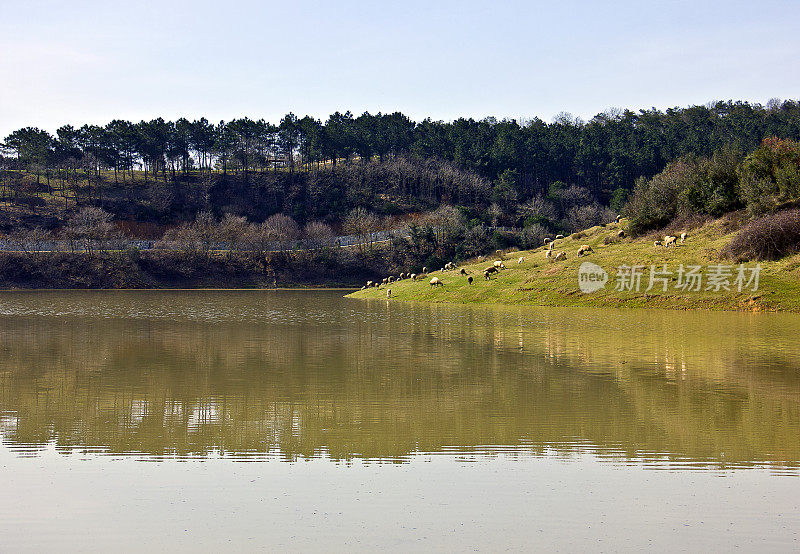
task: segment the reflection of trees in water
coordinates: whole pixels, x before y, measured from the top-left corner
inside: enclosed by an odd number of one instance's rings
[[[655,316],[642,323],[612,334],[605,320],[565,311],[466,309],[441,306],[387,306],[381,302],[365,317],[275,325],[264,323],[170,323],[157,321],[8,319],[0,332],[0,408],[3,439],[16,448],[53,442],[65,447],[102,447],[117,453],[186,454],[278,452],[287,457],[319,455],[323,451],[335,458],[401,458],[413,452],[458,449],[483,451],[490,444],[533,453],[553,448],[565,453],[592,449],[605,455],[645,458],[662,455],[721,463],[775,462],[794,465],[800,458],[800,396],[797,372],[785,368],[794,358],[777,359],[769,351],[744,351],[714,335],[700,333],[691,318],[676,326]]]

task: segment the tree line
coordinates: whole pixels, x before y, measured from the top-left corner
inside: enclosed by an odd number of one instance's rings
[[[34,127],[21,128],[5,137],[2,164],[5,169],[24,169],[48,180],[54,172],[80,172],[97,175],[102,170],[114,171],[114,181],[130,179],[133,171],[142,171],[145,180],[175,181],[191,172],[237,174],[247,180],[253,173],[311,171],[353,160],[381,160],[400,155],[445,161],[510,190],[500,192],[522,201],[547,192],[554,181],[584,187],[601,204],[619,203],[638,177],[653,177],[670,162],[685,155],[710,156],[724,148],[743,153],[752,151],[768,136],[800,140],[800,105],[799,101],[771,101],[766,105],[730,101],[664,110],[611,110],[584,121],[563,112],[549,124],[538,118],[525,121],[461,118],[449,123],[428,118],[416,123],[402,113],[382,114],[335,112],[324,121],[308,116],[299,118],[290,112],[276,124],[245,117],[215,124],[206,119],[167,121],[162,118],[137,122],[114,120],[105,125],[61,126],[54,134]]]

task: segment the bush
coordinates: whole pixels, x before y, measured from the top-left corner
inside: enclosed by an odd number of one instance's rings
[[[800,209],[783,211],[751,221],[745,228],[741,230],[725,248],[723,254],[740,262],[754,259],[759,260],[774,260],[800,251]]]

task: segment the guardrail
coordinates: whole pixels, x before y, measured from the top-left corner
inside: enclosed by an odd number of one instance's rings
[[[129,249],[178,251],[186,248],[187,244],[174,241],[133,239],[114,239],[92,242],[90,246],[85,240],[48,240],[39,242],[5,238],[0,238],[0,251],[11,252],[77,252],[123,250]],[[273,252],[299,251],[335,247],[351,247],[389,241],[394,238],[409,238],[410,232],[399,229],[372,232],[367,235],[346,235],[333,237],[322,241],[317,240],[273,241],[268,243],[267,250]],[[208,249],[212,251],[227,251],[231,249],[230,244],[226,242],[214,242]],[[491,227],[492,230],[504,232],[519,232],[521,229],[502,227]],[[205,250],[203,243],[197,242],[193,245],[196,250]],[[257,249],[245,247],[238,250],[249,251]]]

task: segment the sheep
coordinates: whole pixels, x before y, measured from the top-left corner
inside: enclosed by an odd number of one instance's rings
[[[622,217],[623,216],[617,215],[615,219],[615,223],[617,223],[617,224],[621,221]]]
[[[467,272],[465,268],[461,268],[460,271],[460,275],[466,276],[467,274]]]
[[[403,272],[402,271],[399,275],[399,280],[403,280],[405,277],[405,273]]]
[[[390,284],[394,281],[394,277],[393,276],[389,276],[387,279],[387,284]]]
[[[566,252],[562,251],[555,256],[555,261],[567,260],[567,256]]]
[[[410,276],[410,277],[412,281],[416,281],[417,277],[417,275],[416,273],[412,273]]]
[[[362,291],[366,289],[366,286],[362,286],[360,290],[362,290]]]
[[[429,283],[431,287],[442,286],[444,286],[444,283],[437,277],[433,277],[430,281]]]
[[[484,271],[484,276],[485,280],[491,280],[491,272],[487,271]]]
[[[553,254],[553,250],[552,249],[548,249],[546,252],[546,259],[551,259]]]
[[[657,247],[662,245],[662,241],[661,240],[657,240],[655,241],[654,242],[654,247]]]
[[[683,244],[688,235],[686,232],[682,232],[680,235],[680,243]]]
[[[390,290],[392,289],[387,289],[387,299],[391,298],[392,291]]]
[[[490,274],[494,273],[499,272],[499,268],[498,267],[493,265],[494,266],[490,266],[484,269],[484,274]]]
[[[557,240],[559,239],[563,239],[564,237],[565,236],[561,234],[557,234],[559,235],[556,235],[555,239]]]
[[[617,237],[620,238],[624,238],[625,236],[625,231],[621,229],[617,233]]]
[[[471,285],[473,281],[473,277],[472,276],[468,276],[467,279],[469,285]]]
[[[428,273],[428,269],[427,267],[423,267],[422,270],[422,274],[426,274]]]
[[[381,283],[382,284],[387,284],[388,280],[388,278],[384,278]]]
[[[453,262],[449,262],[445,264],[444,269],[446,270],[450,270],[455,269],[455,265]]]
[[[554,242],[550,242],[547,244],[548,250],[552,250],[554,247]]]
[[[503,250],[499,249],[497,249],[496,252],[496,254],[501,260],[504,259],[504,255]]]
[[[591,246],[589,245],[582,245],[579,249],[576,256],[580,257],[584,255],[587,255],[594,252]]]
[[[518,260],[518,265],[523,263],[524,261],[524,257],[520,257]]]
[[[547,244],[551,242],[551,239],[549,237],[545,237],[544,240],[544,244]]]
[[[504,264],[502,261],[494,261],[493,266],[499,270],[500,269],[505,269],[505,265]]]
[[[366,286],[367,288],[371,288],[373,285],[373,281],[369,280],[371,281],[367,281]]]
[[[676,246],[677,237],[675,236],[665,236],[664,239],[664,244],[665,248],[671,246],[669,245]]]

